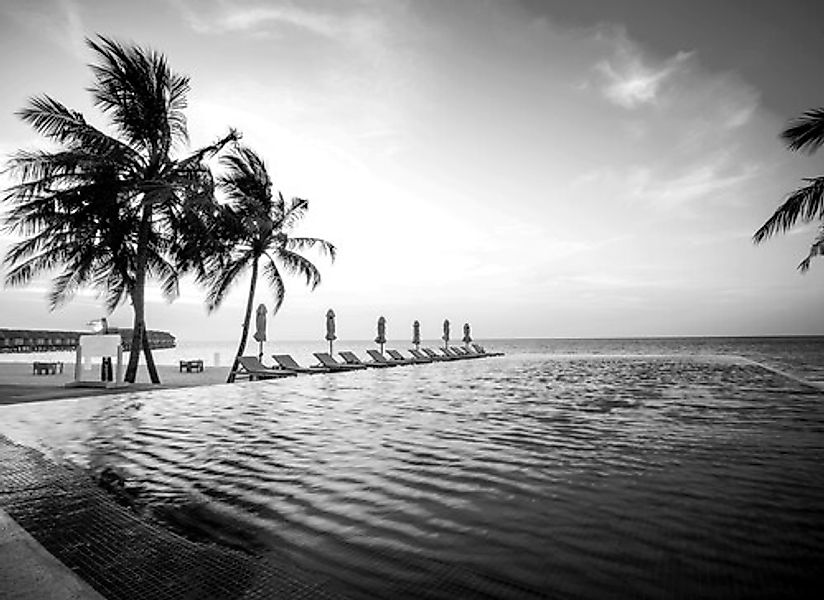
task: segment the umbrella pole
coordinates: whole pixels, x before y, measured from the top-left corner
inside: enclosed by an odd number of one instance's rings
[[[263,343],[261,340],[259,343],[259,361],[262,362],[263,358]]]
[[[329,340],[329,354],[332,355],[333,355],[333,341],[331,340]]]

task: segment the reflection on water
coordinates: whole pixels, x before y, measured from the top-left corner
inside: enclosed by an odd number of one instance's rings
[[[792,596],[813,581],[824,564],[824,394],[750,364],[713,357],[552,356],[526,353],[494,359],[314,377],[4,407],[0,432],[55,456],[95,468],[113,464],[142,484],[149,500],[158,505],[191,501],[244,524],[258,551],[282,557],[335,582],[336,590],[352,597],[527,597],[531,595],[602,597]]]

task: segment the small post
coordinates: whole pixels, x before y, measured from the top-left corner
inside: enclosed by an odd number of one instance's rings
[[[123,350],[122,345],[118,345],[117,349],[115,382],[118,387],[123,383]]]
[[[80,381],[82,378],[82,372],[83,368],[82,361],[82,352],[81,347],[79,341],[76,348],[75,371],[75,381]]]

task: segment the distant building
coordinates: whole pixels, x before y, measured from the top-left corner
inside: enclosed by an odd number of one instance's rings
[[[92,335],[89,331],[26,330],[20,329],[0,329],[0,353],[16,353],[62,351],[70,351],[76,349],[78,342],[78,338],[82,335]],[[177,339],[167,331],[147,330],[150,347],[154,349],[175,348]],[[112,334],[121,334],[123,351],[130,351],[131,347],[132,329],[109,327],[107,333]]]

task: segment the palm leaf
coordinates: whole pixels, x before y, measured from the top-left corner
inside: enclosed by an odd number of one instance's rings
[[[822,225],[818,234],[814,241],[806,258],[800,263],[798,267],[801,272],[806,272],[809,268],[811,259],[817,256],[824,256],[824,225]]]
[[[287,272],[293,275],[301,276],[305,279],[305,283],[313,290],[321,283],[321,277],[320,273],[313,263],[301,255],[284,248],[275,248],[274,253],[277,258],[279,263],[284,266]]]
[[[311,248],[319,247],[321,254],[328,255],[334,263],[337,251],[334,245],[322,239],[310,237],[289,237],[285,245],[288,250],[295,251],[302,251]]]
[[[816,109],[810,110],[806,112],[800,117],[791,121],[790,125],[781,135],[787,144],[788,148],[794,151],[803,151],[812,154],[824,143],[824,107]]]
[[[285,296],[285,286],[282,276],[275,263],[270,256],[266,256],[269,260],[264,264],[264,273],[271,289],[273,293],[274,301],[273,314],[276,314],[282,306]]]
[[[792,228],[798,221],[807,222],[824,217],[824,177],[805,179],[809,184],[793,192],[775,212],[754,234],[754,243],[759,243],[777,232],[785,232]]]
[[[214,273],[208,281],[207,296],[206,300],[208,312],[212,312],[222,304],[228,291],[236,281],[251,265],[255,258],[250,254],[244,254],[243,256],[237,257],[222,268]]]

